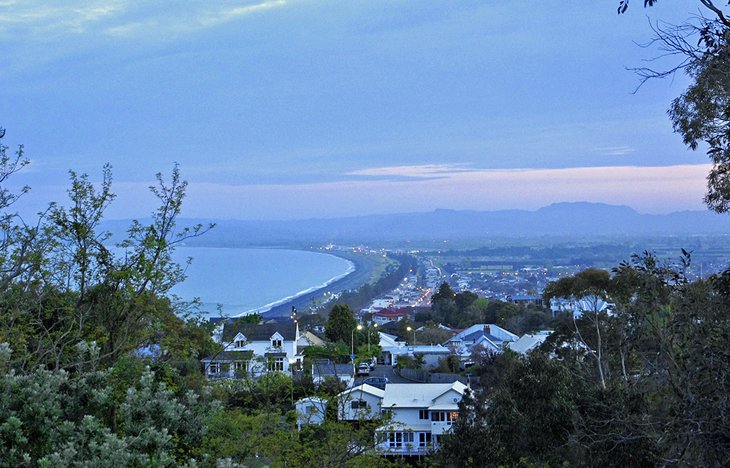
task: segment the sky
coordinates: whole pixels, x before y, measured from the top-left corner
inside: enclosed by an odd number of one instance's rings
[[[297,219],[454,209],[536,209],[554,202],[588,201],[627,205],[645,214],[701,209],[709,163],[703,150],[689,151],[674,132],[665,109],[689,84],[685,76],[647,82],[635,93],[639,80],[631,70],[662,54],[656,47],[641,47],[652,39],[650,24],[660,21],[678,23],[698,12],[695,0],[672,0],[647,9],[635,1],[625,15],[617,15],[618,0],[585,1],[308,1],[286,0],[161,2],[141,0],[62,1],[0,0],[0,125],[7,130],[3,143],[13,151],[22,143],[31,164],[12,178],[11,184],[32,186],[18,209],[32,211],[64,198],[70,169],[99,181],[104,163],[112,164],[117,201],[107,210],[107,218],[146,217],[156,204],[148,189],[158,172],[169,175],[176,162],[189,185],[182,216],[229,219]],[[671,57],[648,63],[661,69],[675,63]]]

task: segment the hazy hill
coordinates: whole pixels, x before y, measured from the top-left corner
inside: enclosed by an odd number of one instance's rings
[[[432,212],[365,216],[330,219],[316,219],[281,221],[215,220],[217,228],[192,243],[221,246],[272,245],[302,243],[429,242],[485,239],[490,237],[597,236],[677,236],[716,234],[730,234],[730,215],[719,215],[709,211],[687,211],[661,215],[641,214],[626,206],[615,206],[597,203],[558,203],[532,211],[523,210],[475,211],[436,210]],[[126,224],[116,221],[108,224],[116,231]],[[204,221],[200,220],[181,220],[182,225]]]

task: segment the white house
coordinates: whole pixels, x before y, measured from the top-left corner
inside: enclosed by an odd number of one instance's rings
[[[596,295],[591,295],[578,298],[552,298],[550,301],[550,306],[553,316],[563,312],[572,312],[575,319],[586,313],[606,312],[610,314],[613,310],[614,304],[608,302]]]
[[[450,348],[464,360],[468,360],[474,348],[479,346],[485,349],[496,353],[500,353],[506,348],[508,343],[516,341],[520,338],[516,335],[494,324],[475,324],[455,335],[443,344]]]
[[[224,377],[233,378],[247,376],[256,376],[270,372],[279,372],[290,373],[292,367],[300,364],[302,356],[297,355],[297,342],[299,338],[298,323],[272,323],[260,324],[244,323],[234,320],[224,323],[220,337],[220,341],[224,348],[222,352],[206,357],[201,360],[204,366],[205,373],[209,378]]]
[[[303,425],[320,425],[324,422],[327,405],[327,400],[320,397],[307,397],[297,401],[295,405],[297,417],[297,427],[300,432]]]
[[[355,372],[353,364],[336,364],[328,360],[315,360],[312,364],[312,376],[314,384],[321,384],[325,379],[330,378],[341,381],[348,387],[353,385],[355,377]]]
[[[428,345],[406,346],[397,349],[398,354],[392,354],[392,359],[393,365],[397,364],[399,357],[405,355],[414,358],[417,354],[423,358],[423,367],[438,367],[440,360],[445,358],[452,354],[452,350],[439,344],[435,345]]]
[[[537,348],[549,337],[552,332],[551,330],[545,330],[532,334],[526,334],[520,337],[517,341],[508,343],[507,347],[514,352],[524,355]]]
[[[382,411],[390,416],[390,421],[376,431],[377,447],[380,452],[387,454],[412,455],[422,454],[438,449],[441,435],[449,432],[458,415],[458,405],[468,387],[459,381],[445,384],[422,383],[404,384],[390,384],[386,386],[381,405]]]
[[[381,412],[381,403],[384,397],[385,391],[373,386],[365,384],[360,385],[346,390],[338,395],[338,419],[341,421],[354,421],[366,419],[372,419],[378,416]]]

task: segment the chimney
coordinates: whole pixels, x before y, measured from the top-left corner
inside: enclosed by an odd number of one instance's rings
[[[490,331],[491,333],[490,326],[485,324],[484,329],[485,334],[491,334]]]

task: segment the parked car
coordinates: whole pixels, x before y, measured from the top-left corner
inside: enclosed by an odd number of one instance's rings
[[[356,371],[356,375],[359,376],[365,376],[369,375],[370,371],[370,367],[368,363],[360,363],[357,367]]]
[[[367,384],[381,389],[385,389],[385,386],[389,383],[389,379],[386,377],[367,377],[362,383]]]

